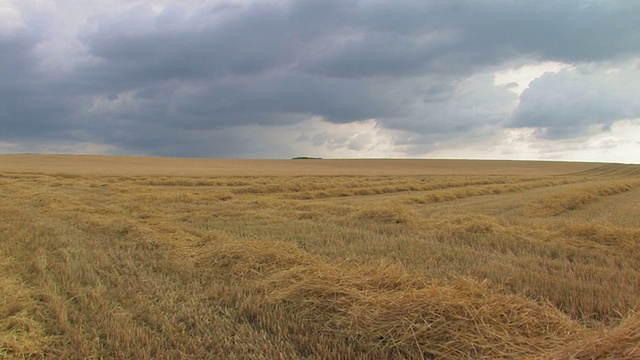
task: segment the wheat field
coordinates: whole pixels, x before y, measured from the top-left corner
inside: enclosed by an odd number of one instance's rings
[[[83,156],[0,155],[0,358],[245,359],[640,359],[640,208],[640,165],[586,163],[442,160],[222,160]]]

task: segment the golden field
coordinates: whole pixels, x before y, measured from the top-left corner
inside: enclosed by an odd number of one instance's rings
[[[1,155],[0,160],[0,358],[255,359],[640,359],[640,211],[640,169],[639,165],[547,162],[435,160],[227,160],[83,156]]]

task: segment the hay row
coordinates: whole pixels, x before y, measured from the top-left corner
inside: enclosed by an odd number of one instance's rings
[[[593,354],[606,353],[614,340],[627,345],[616,348],[617,354],[636,354],[633,341],[637,335],[631,323],[638,321],[633,318],[605,335],[610,341],[602,340],[604,334],[586,330],[551,305],[530,300],[521,296],[503,294],[473,280],[462,278],[448,282],[427,279],[388,262],[351,267],[330,264],[288,243],[265,241],[238,241],[224,235],[214,234],[193,254],[195,266],[228,275],[230,280],[264,295],[266,303],[286,306],[293,320],[320,325],[334,337],[347,337],[367,348],[368,354],[359,354],[363,358],[374,358],[372,354],[394,358],[484,359],[507,358],[563,358],[572,351]]]

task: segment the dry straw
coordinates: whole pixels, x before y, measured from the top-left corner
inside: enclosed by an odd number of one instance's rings
[[[42,353],[44,330],[41,323],[34,319],[37,313],[37,305],[31,292],[15,278],[3,276],[0,279],[0,359],[4,356],[10,356],[18,354],[26,357],[39,357]],[[12,261],[10,258],[0,259],[0,271],[5,272]]]
[[[589,166],[589,171],[578,175],[492,176],[487,175],[286,177],[235,178],[176,175],[134,177],[127,173],[108,177],[27,175],[0,175],[0,193],[3,197],[0,227],[0,358],[109,358],[452,359],[639,359],[638,292],[640,240],[637,224],[638,166]]]
[[[588,336],[555,352],[546,355],[545,358],[552,359],[632,359],[640,359],[640,314],[629,315],[618,327],[602,332],[595,332]]]
[[[227,273],[231,277],[264,291],[271,303],[282,304],[305,321],[324,324],[325,329],[337,336],[346,336],[365,344],[372,353],[397,358],[418,358],[435,356],[442,359],[479,358],[519,358],[535,356],[550,351],[578,338],[582,330],[565,315],[549,305],[528,300],[522,297],[497,293],[481,283],[462,278],[446,283],[433,280],[409,273],[403,268],[387,262],[351,267],[326,263],[290,244],[267,241],[236,241],[216,234],[195,256],[197,265],[210,267],[212,271]]]

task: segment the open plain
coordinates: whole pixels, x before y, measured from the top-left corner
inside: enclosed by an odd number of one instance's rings
[[[422,160],[232,160],[43,155],[1,155],[0,166],[0,358],[307,359],[640,359],[640,223],[640,165],[518,161]]]

